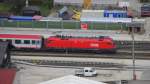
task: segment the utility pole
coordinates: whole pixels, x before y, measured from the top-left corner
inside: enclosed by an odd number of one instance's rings
[[[134,43],[135,45],[134,32],[134,27],[132,27],[132,55],[133,67],[133,80],[136,80],[136,76],[135,67],[135,47]]]

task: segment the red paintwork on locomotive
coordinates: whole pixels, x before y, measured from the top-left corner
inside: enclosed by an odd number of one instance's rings
[[[62,38],[54,36],[52,37],[48,37],[50,38],[46,39],[45,43],[45,47],[48,48],[65,48],[63,49],[67,48],[80,49],[115,49],[116,47],[116,46],[111,38],[76,38],[78,37],[74,38],[76,37],[68,38]]]

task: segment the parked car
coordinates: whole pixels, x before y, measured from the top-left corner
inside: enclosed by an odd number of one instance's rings
[[[97,73],[95,69],[91,67],[84,67],[83,69],[77,70],[75,71],[75,75],[78,76],[79,76],[92,77],[97,76]]]

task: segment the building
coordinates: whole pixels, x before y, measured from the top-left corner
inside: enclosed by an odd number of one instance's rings
[[[119,84],[150,84],[150,80],[121,80],[121,83]]]
[[[71,75],[67,76],[66,76],[58,78],[51,80],[49,80],[44,82],[38,83],[41,84],[107,84],[105,83],[96,81],[87,79],[84,78]]]
[[[104,17],[117,18],[127,18],[128,16],[127,15],[127,11],[119,10],[105,10],[104,13]]]

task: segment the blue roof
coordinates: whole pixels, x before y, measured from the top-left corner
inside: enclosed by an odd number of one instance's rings
[[[24,16],[10,16],[10,19],[15,20],[26,20],[29,21],[34,19],[32,17]]]

